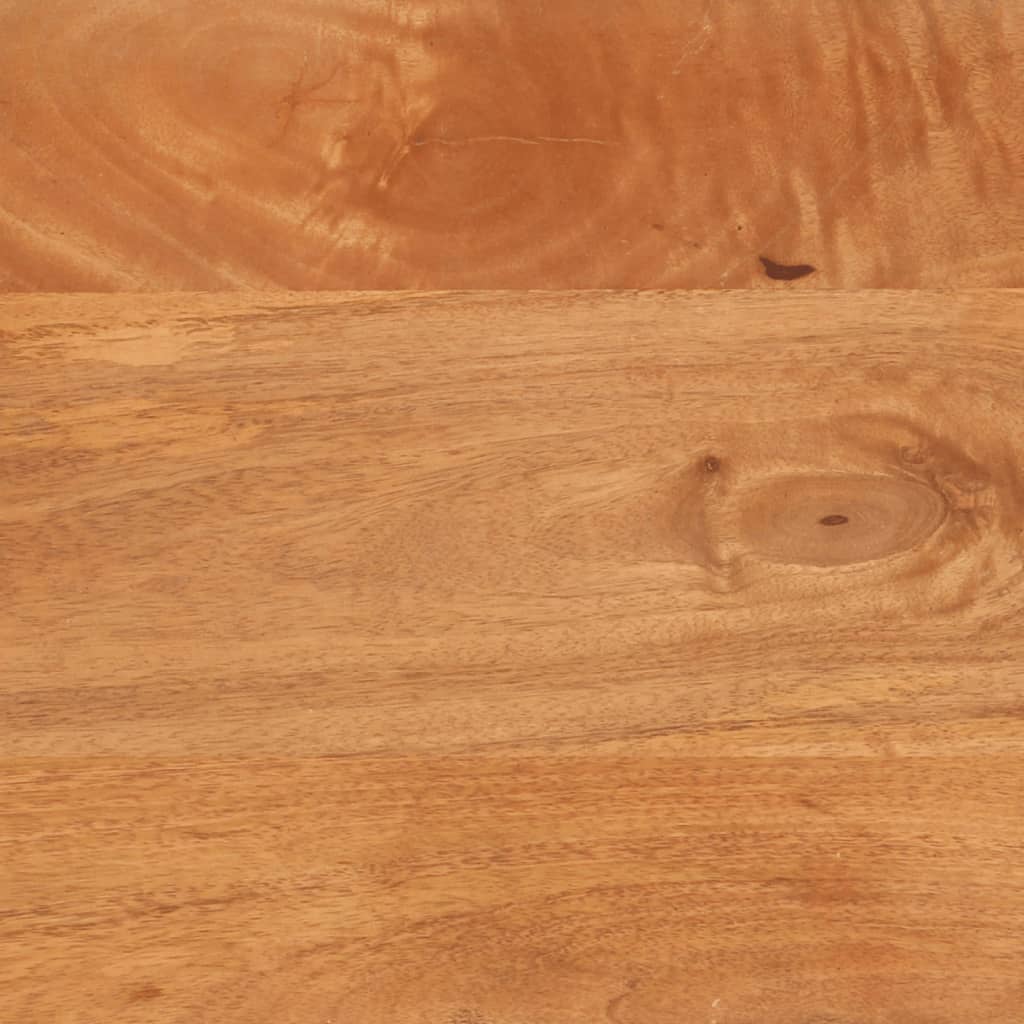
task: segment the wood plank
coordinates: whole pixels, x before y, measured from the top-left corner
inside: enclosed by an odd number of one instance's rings
[[[257,5],[231,0],[6,1],[0,17],[0,289],[57,291],[292,288],[915,287],[1024,286],[1024,5],[955,0],[766,0],[756,3],[674,0],[525,2],[518,0],[265,0]]]
[[[5,762],[0,858],[6,880],[0,929],[0,1016],[11,1021],[250,1024],[535,1024],[690,1024],[959,1024],[970,1021],[1017,1024],[1024,995],[1022,932],[1024,869],[1019,756],[926,759],[593,757],[432,757],[393,760],[131,761],[116,760]]]
[[[704,754],[1024,751],[1019,719],[1024,691],[1023,589],[1024,293],[688,294],[542,294],[6,298],[0,308],[1,481],[0,649],[6,654],[7,754],[169,756],[387,753],[634,744]]]
[[[5,296],[0,312],[0,1021],[274,1024],[678,1024],[1018,1024],[1024,993],[1024,458],[1024,292],[435,293]]]

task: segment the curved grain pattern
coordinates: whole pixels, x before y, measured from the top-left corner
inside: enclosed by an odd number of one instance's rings
[[[743,514],[741,531],[749,548],[779,562],[825,566],[840,565],[886,557],[922,545],[944,520],[945,507],[941,495],[921,484],[883,476],[831,475],[774,478],[758,486]]]
[[[542,8],[512,0],[449,3],[294,0],[245,5],[229,0],[175,3],[13,0],[0,11],[0,174],[0,288],[35,290],[465,287],[897,287],[1024,284],[1024,72],[1024,23],[1017,5],[774,1],[755,5],[647,0],[627,5],[574,0]]]

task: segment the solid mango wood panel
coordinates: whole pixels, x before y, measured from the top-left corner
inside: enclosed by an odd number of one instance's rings
[[[693,0],[531,3],[520,0],[264,0],[101,0],[4,0],[0,13],[0,290],[121,290],[273,288],[894,287],[1024,285],[1024,7],[1020,4],[922,0],[761,0],[745,3]]]
[[[344,295],[6,298],[0,308],[0,645],[4,726],[0,752],[13,755],[265,756],[580,750],[786,755],[1024,752],[1024,535],[1024,292],[769,295],[746,293]]]
[[[966,1021],[1018,1024],[1024,996],[1024,829],[1020,757],[735,759],[584,757],[137,761],[49,759],[4,763],[0,850],[4,884],[0,922],[0,1018],[12,1021],[250,1024],[540,1024],[962,1024]]]

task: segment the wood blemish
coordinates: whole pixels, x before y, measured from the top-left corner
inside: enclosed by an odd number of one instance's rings
[[[805,264],[791,265],[781,264],[761,255],[760,260],[763,266],[766,276],[774,280],[795,280],[816,272],[815,266]]]
[[[834,526],[846,525],[849,521],[847,516],[840,514],[831,514],[825,516],[818,521],[822,525],[831,527]]]
[[[152,983],[146,983],[136,988],[130,993],[129,998],[130,1003],[144,1002],[159,998],[164,994],[164,990],[160,987]]]

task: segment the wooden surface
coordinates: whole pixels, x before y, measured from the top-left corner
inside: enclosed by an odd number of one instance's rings
[[[1019,1024],[1024,1003],[1024,405],[1024,293],[749,293],[9,296],[0,301],[0,1013],[3,1021],[427,1024]]]
[[[1024,4],[983,0],[566,0],[542,4],[533,0],[100,0],[3,0],[0,17],[0,290],[56,291],[301,288],[777,287],[761,261],[815,269],[799,283],[803,288],[1022,286],[1024,277]]]

